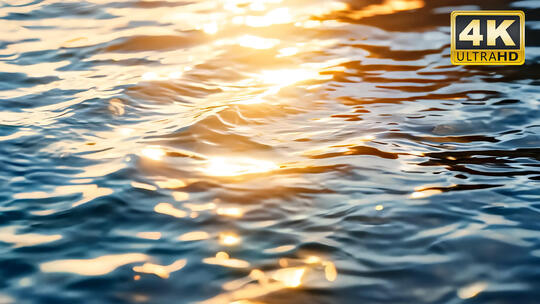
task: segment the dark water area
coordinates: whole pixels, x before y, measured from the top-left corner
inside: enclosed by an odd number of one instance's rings
[[[334,2],[325,0],[107,1],[11,0],[0,3],[0,303],[390,303],[394,304],[447,303],[540,303],[540,1],[446,1],[398,0]],[[526,63],[522,66],[453,66],[450,62],[450,11],[486,9],[524,10],[526,17]]]

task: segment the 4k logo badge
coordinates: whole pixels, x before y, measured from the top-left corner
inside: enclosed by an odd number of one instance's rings
[[[451,15],[451,60],[454,65],[520,65],[524,63],[525,59],[525,44],[524,29],[525,17],[523,11],[453,11]]]

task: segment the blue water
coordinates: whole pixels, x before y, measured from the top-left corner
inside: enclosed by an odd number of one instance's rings
[[[396,0],[333,2],[325,0],[111,1],[20,0],[0,2],[0,303],[404,303],[507,303],[540,304],[540,1],[446,1]],[[454,9],[522,9],[526,16],[526,63],[522,66],[451,66],[449,14]]]

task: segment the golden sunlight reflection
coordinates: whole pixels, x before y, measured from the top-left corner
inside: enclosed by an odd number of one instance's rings
[[[212,22],[210,23],[204,24],[202,28],[205,33],[210,34],[212,35],[217,33],[219,28],[218,29],[218,25],[216,22]]]
[[[132,180],[131,185],[132,187],[146,190],[153,191],[157,190],[157,187],[154,186],[149,184],[133,181]]]
[[[159,232],[138,232],[136,235],[137,237],[145,239],[154,240],[159,240],[161,237],[161,233]]]
[[[188,232],[178,237],[177,239],[181,241],[195,241],[209,239],[210,237],[209,233],[208,233],[204,231],[191,231],[193,232]]]
[[[146,263],[141,266],[134,266],[133,271],[140,273],[153,274],[161,278],[165,279],[169,278],[170,274],[181,269],[186,265],[186,259],[182,259],[176,261],[169,265],[164,266],[151,263]]]
[[[205,174],[213,176],[236,176],[245,174],[262,173],[278,169],[279,167],[271,161],[253,159],[251,158],[234,158],[214,157],[209,159],[208,165],[202,170]]]
[[[285,287],[293,288],[300,286],[302,282],[302,278],[306,270],[304,267],[293,267],[289,268],[283,268],[276,271],[272,276],[273,279],[277,281],[282,282]]]
[[[37,234],[35,233],[20,234],[16,233],[17,227],[12,226],[0,228],[0,242],[9,243],[13,244],[16,247],[20,247],[33,246],[56,241],[62,238],[62,236],[58,234],[50,235]]]
[[[288,48],[283,48],[278,51],[279,54],[278,57],[285,57],[294,55],[298,53],[299,51],[300,50],[296,47],[286,47]]]
[[[161,202],[163,203],[159,203],[154,207],[154,211],[158,213],[163,214],[169,215],[178,218],[182,218],[187,216],[187,212],[176,208],[170,204],[169,203]]]
[[[266,14],[262,16],[245,16],[243,19],[243,23],[248,26],[253,27],[266,27],[275,24],[284,24],[292,22],[293,18],[290,13],[288,8],[284,7],[280,7],[270,11]],[[237,25],[240,21],[236,21]]]
[[[190,209],[192,211],[198,212],[203,211],[211,210],[215,208],[216,206],[217,205],[213,202],[207,202],[209,203],[199,204],[189,203],[185,203],[183,206]]]
[[[164,189],[172,189],[184,187],[186,186],[186,182],[182,180],[176,179],[166,179],[168,180],[160,181],[156,181],[157,186]]]
[[[164,150],[159,146],[149,146],[151,147],[144,148],[141,152],[142,155],[147,158],[158,161],[159,159],[160,161],[165,154],[166,154]]]
[[[410,198],[415,199],[419,199],[428,197],[434,195],[442,193],[443,192],[439,189],[434,189],[426,187],[417,187],[414,192],[410,195]]]
[[[96,198],[109,195],[114,192],[111,188],[100,187],[94,184],[83,184],[81,185],[71,185],[59,186],[55,188],[53,192],[49,193],[49,192],[36,191],[32,192],[23,192],[14,194],[13,197],[17,199],[35,199],[46,198],[54,196],[58,196],[78,194],[82,196],[79,200],[72,203],[72,207],[78,206],[88,202]]]
[[[474,297],[487,288],[488,284],[485,282],[477,282],[464,287],[463,287],[458,290],[458,296],[462,299],[469,299]]]
[[[272,248],[266,249],[263,251],[266,253],[270,253],[272,254],[277,253],[281,253],[289,251],[294,249],[296,247],[293,245],[285,245],[276,247]]]
[[[242,46],[245,47],[256,49],[268,49],[273,47],[279,44],[279,40],[275,39],[264,38],[252,35],[244,35],[237,38],[237,43]]]
[[[244,212],[243,211],[241,208],[235,207],[225,207],[221,208],[218,208],[216,211],[217,214],[223,216],[235,217],[237,218],[242,217]]]
[[[296,288],[306,284],[317,282],[316,278],[322,273],[324,279],[328,282],[334,282],[337,278],[338,274],[337,269],[333,262],[326,260],[314,255],[311,255],[301,260],[284,258],[279,259],[279,268],[275,270],[270,270],[252,269],[248,276],[227,282],[222,287],[226,292],[215,297],[202,302],[207,304],[222,303],[232,303],[249,301],[274,292],[284,289]],[[228,259],[228,255],[223,252],[218,253],[221,259]]]
[[[221,244],[227,246],[231,246],[236,245],[240,243],[240,238],[239,236],[235,234],[230,232],[225,232],[227,233],[220,233],[219,238],[220,245]]]
[[[285,86],[293,84],[298,82],[315,79],[329,79],[333,77],[332,75],[320,75],[318,71],[311,69],[300,68],[298,69],[267,70],[262,72],[259,76],[259,78],[262,82],[281,86]]]
[[[91,259],[74,259],[58,260],[42,263],[39,268],[43,272],[62,272],[73,273],[85,276],[98,276],[107,274],[124,265],[133,263],[146,261],[150,258],[147,255],[139,253],[129,253],[125,254],[119,254],[107,255]]]
[[[226,267],[235,268],[246,268],[250,266],[249,262],[243,260],[231,258],[230,257],[226,252],[218,252],[215,257],[205,258],[203,260],[204,263],[209,264],[218,265]]]
[[[378,15],[383,15],[390,14],[401,11],[411,10],[415,9],[422,8],[425,4],[423,0],[385,0],[383,3],[370,5],[360,10],[354,10],[356,11],[349,10],[347,13],[347,17],[355,19],[359,19],[373,16]]]
[[[184,201],[189,199],[189,193],[180,191],[176,191],[172,193],[173,197],[176,201]]]
[[[329,282],[332,282],[336,280],[337,276],[337,270],[333,262],[329,261],[327,261],[323,262],[325,277]]]

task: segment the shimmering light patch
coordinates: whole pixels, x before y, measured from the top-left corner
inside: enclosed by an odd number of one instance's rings
[[[176,201],[184,201],[188,199],[189,199],[189,193],[186,192],[176,191],[172,193],[173,197]]]
[[[146,239],[155,240],[159,240],[161,237],[161,233],[159,232],[140,232],[136,234],[137,237]]]
[[[289,251],[295,248],[295,246],[293,245],[284,245],[278,247],[266,249],[263,251],[266,253],[281,253]]]
[[[258,173],[268,172],[279,168],[273,162],[248,158],[228,158],[216,157],[210,159],[208,165],[204,170],[206,174],[214,176],[236,176],[245,174]]]
[[[286,47],[288,48],[283,48],[279,50],[278,58],[279,57],[285,57],[294,55],[298,53],[299,51],[299,49],[295,47]]]
[[[187,216],[187,212],[183,211],[184,210],[177,209],[171,205],[172,204],[161,202],[163,203],[159,203],[154,207],[154,211],[158,213],[164,214],[179,218],[182,218]]]
[[[51,195],[49,193],[41,191],[34,191],[32,192],[22,192],[13,194],[13,197],[16,199],[36,199],[45,198]]]
[[[158,187],[166,189],[172,189],[184,187],[186,186],[186,184],[183,180],[175,179],[168,179],[164,181],[156,181],[156,183],[158,186]]]
[[[303,267],[291,267],[289,268],[283,268],[276,271],[272,276],[273,279],[278,281],[282,283],[285,287],[294,288],[300,286],[302,282],[302,278],[304,274],[306,269]]]
[[[268,49],[273,47],[279,44],[279,40],[275,39],[271,39],[250,35],[243,35],[237,39],[237,43],[242,46],[257,49]]]
[[[458,290],[458,296],[462,299],[467,299],[472,298],[474,297],[487,288],[488,284],[485,282],[477,282],[470,285],[463,287]]]
[[[169,278],[170,273],[177,271],[181,269],[186,265],[186,259],[180,259],[169,265],[164,266],[151,263],[146,263],[141,266],[137,266],[133,267],[133,271],[141,273],[153,274],[162,278],[165,279]]]
[[[351,10],[347,13],[347,17],[355,19],[359,19],[372,16],[379,15],[391,14],[400,11],[411,10],[420,8],[425,5],[424,1],[420,0],[386,0],[381,4],[376,4],[370,5],[360,10],[355,11]]]
[[[149,184],[133,181],[132,180],[131,185],[132,187],[136,188],[143,189],[151,191],[153,191],[157,190],[157,187],[154,186]]]
[[[142,150],[141,153],[144,157],[149,158],[153,160],[161,160],[164,155],[166,154],[164,150],[159,146],[151,146]]]
[[[124,127],[120,128],[119,127],[118,132],[123,136],[130,136],[135,130],[131,128],[127,128]]]
[[[375,210],[380,211],[384,209],[384,206],[382,205],[376,205],[375,208]]]
[[[218,29],[218,25],[216,22],[212,22],[210,23],[204,24],[202,29],[205,33],[210,34],[212,35],[217,33],[219,28]]]
[[[275,24],[283,24],[292,22],[292,17],[290,13],[288,8],[284,7],[281,8],[277,8],[269,12],[265,15],[261,16],[245,16],[244,22],[247,26],[254,27],[266,27]]]
[[[113,271],[123,265],[129,264],[137,262],[147,261],[149,258],[147,255],[139,253],[129,253],[125,254],[121,254],[107,255],[92,259],[73,259],[59,260],[42,263],[40,266],[41,272],[64,272],[73,273],[85,276],[99,276],[107,274]]]
[[[124,114],[125,113],[124,104],[121,99],[115,98],[113,98],[109,100],[109,105],[108,109],[115,115],[117,115],[119,116]]]
[[[310,264],[320,263],[321,261],[320,257],[316,256],[309,256],[305,259],[305,263]]]
[[[329,261],[327,261],[323,262],[325,277],[329,282],[332,282],[336,280],[337,276],[337,270],[333,262]]]
[[[142,79],[147,81],[154,80],[158,79],[158,75],[154,72],[145,72],[141,77]]]
[[[266,83],[271,84],[282,86],[290,85],[298,82],[313,79],[326,78],[330,78],[333,76],[329,75],[321,76],[316,70],[304,69],[285,69],[281,70],[271,70],[263,71],[259,76],[262,81]]]
[[[409,196],[414,199],[419,199],[442,193],[442,191],[438,189],[429,189],[425,190],[419,190],[414,192]]]
[[[246,268],[250,266],[250,265],[247,261],[236,259],[230,258],[230,256],[225,252],[218,252],[215,257],[212,257],[203,259],[203,262],[209,264],[218,265],[226,267],[237,268]]]
[[[202,211],[211,210],[215,208],[216,206],[216,204],[212,202],[208,202],[210,203],[200,204],[185,203],[184,206],[184,207],[188,208],[193,211],[198,211],[196,212]]]
[[[183,241],[194,241],[208,239],[210,236],[207,232],[203,231],[192,231],[194,232],[189,232],[182,235],[177,238],[178,240]]]
[[[30,213],[34,215],[43,216],[45,216],[53,214],[57,211],[53,209],[47,209],[45,210],[41,210],[31,211]]]
[[[16,303],[14,299],[7,295],[2,293],[0,293],[0,303],[3,304],[11,304]]]
[[[14,198],[19,199],[37,199],[58,196],[66,195],[70,195],[80,193],[82,197],[79,201],[74,202],[72,205],[73,207],[78,206],[94,199],[98,197],[105,196],[113,193],[112,189],[100,187],[94,184],[87,185],[83,184],[84,185],[70,185],[60,186],[56,187],[52,193],[42,192],[41,191],[22,193],[17,193],[13,195]]]
[[[168,78],[171,79],[177,79],[182,78],[180,77],[184,74],[180,71],[173,71],[168,74]]]
[[[243,215],[243,211],[241,208],[235,207],[229,207],[225,208],[219,208],[215,211],[218,215],[234,217],[242,217]]]
[[[229,232],[225,233],[221,233],[219,236],[219,240],[220,244],[227,246],[231,246],[236,245],[240,243],[240,239],[236,234]]]
[[[13,244],[16,247],[20,247],[33,246],[42,244],[56,241],[62,238],[62,236],[58,234],[52,235],[45,235],[32,233],[24,234],[17,234],[16,232],[17,228],[13,226],[6,227],[0,228],[0,242],[9,243]]]

